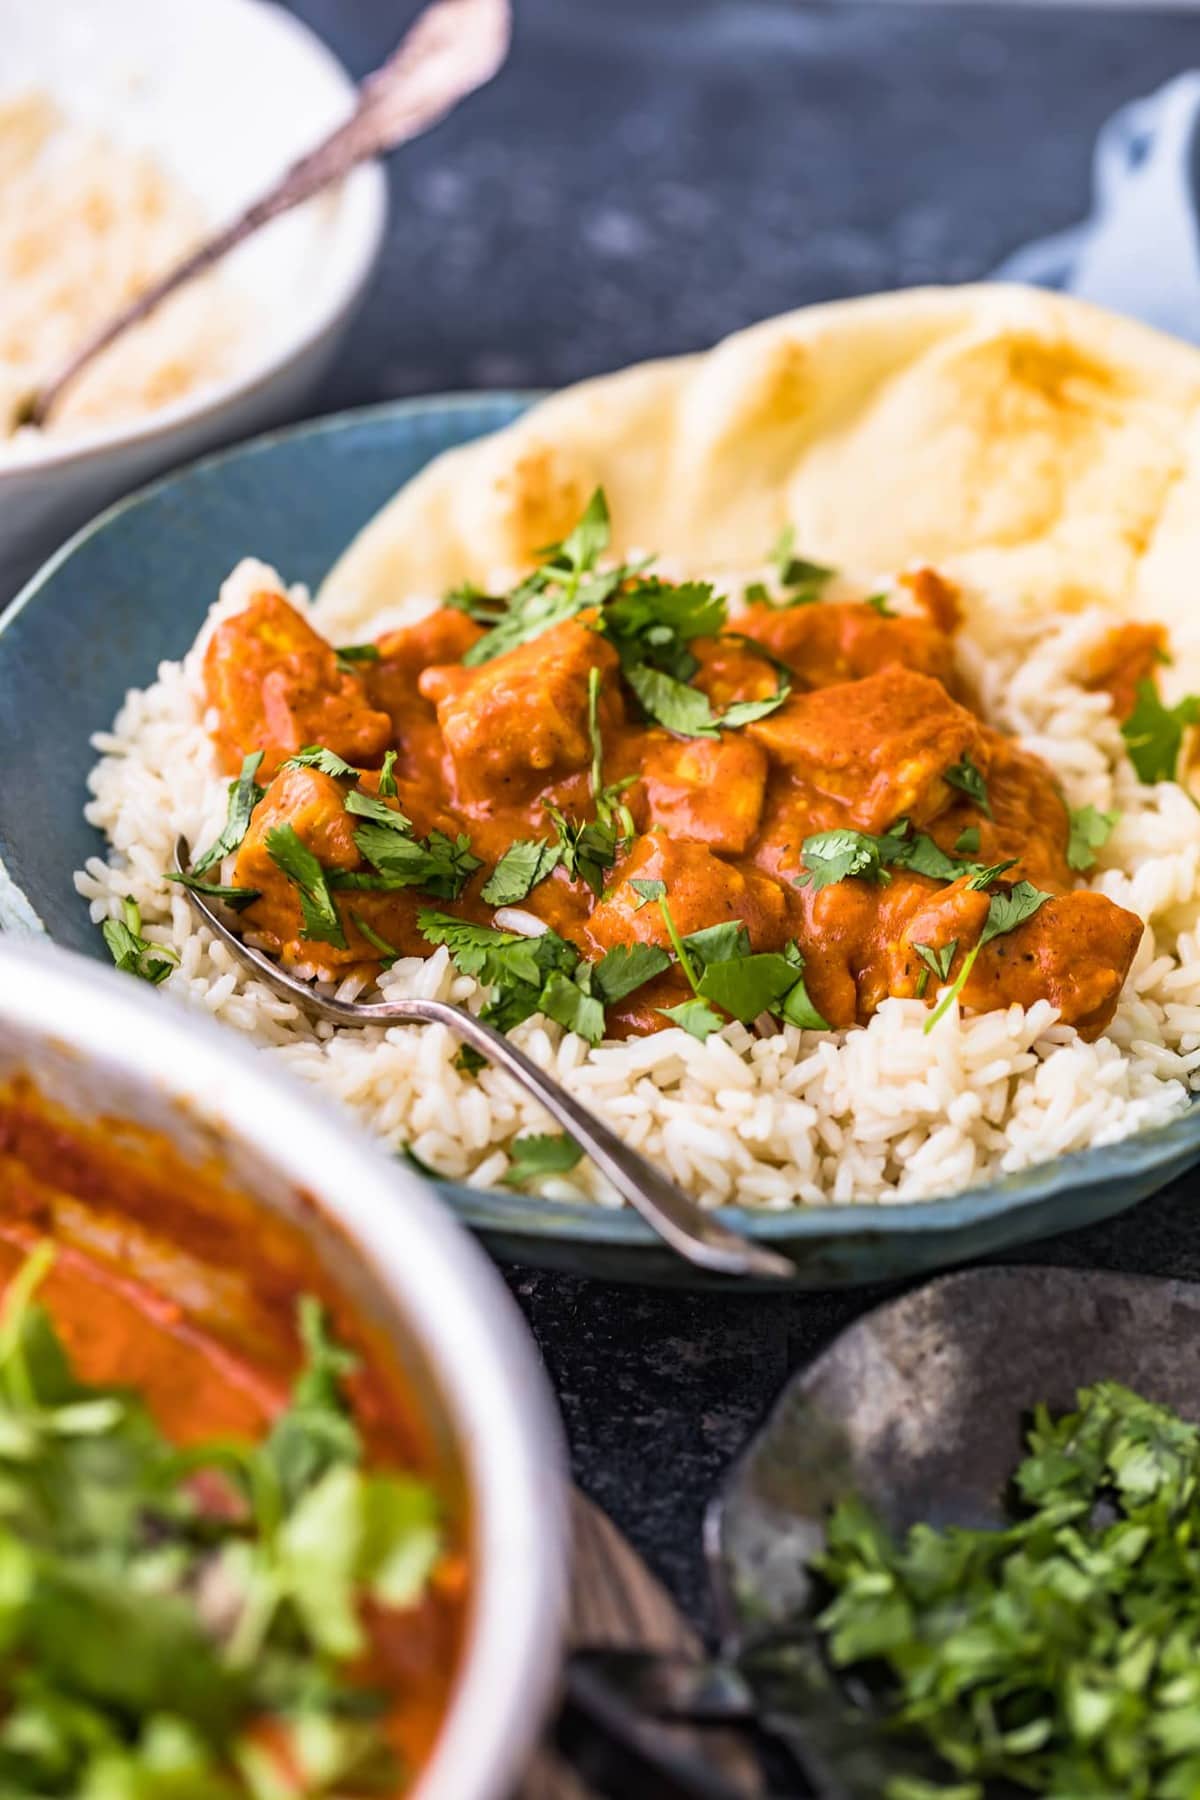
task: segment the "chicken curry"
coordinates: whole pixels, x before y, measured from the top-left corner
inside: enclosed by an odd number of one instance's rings
[[[153,1134],[115,1120],[85,1126],[20,1078],[0,1092],[0,1792],[48,1795],[113,1794],[155,1800],[288,1800],[288,1796],[399,1796],[431,1753],[457,1667],[468,1588],[461,1498],[439,1465],[427,1427],[390,1350],[350,1318],[306,1237]],[[230,1240],[253,1248],[230,1265]]]
[[[213,742],[231,782],[229,824],[185,879],[242,911],[244,931],[292,966],[324,980],[448,945],[460,967],[490,988],[488,1015],[504,1029],[538,1011],[592,1040],[682,1025],[700,1037],[733,1019],[838,1030],[866,1022],[889,995],[983,1010],[1046,1000],[1087,1039],[1108,1025],[1143,930],[1139,918],[1078,883],[1110,821],[1072,816],[1048,767],[983,721],[956,659],[957,594],[929,569],[902,576],[896,592],[848,601],[825,596],[832,573],[778,546],[776,580],[748,586],[735,611],[706,582],[665,582],[641,565],[601,566],[609,531],[600,493],[575,528],[515,590],[495,597],[466,587],[418,622],[363,644],[334,648],[279,594],[265,592],[214,628],[203,663]],[[1127,682],[1129,654],[1117,653],[1096,683]]]

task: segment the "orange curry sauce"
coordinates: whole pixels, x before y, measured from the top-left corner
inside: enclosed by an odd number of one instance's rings
[[[448,607],[378,639],[378,660],[339,665],[334,651],[281,596],[264,592],[213,634],[204,670],[221,767],[234,774],[246,752],[264,752],[258,780],[268,783],[228,879],[262,894],[243,914],[245,928],[286,960],[327,976],[380,959],[342,905],[347,948],[303,940],[297,893],[266,852],[267,832],[288,823],[330,872],[363,869],[343,784],[312,768],[279,768],[302,745],[322,744],[358,768],[363,792],[375,795],[384,753],[396,750],[397,806],[420,834],[466,832],[482,864],[457,902],[432,901],[415,890],[353,893],[353,911],[402,954],[428,954],[416,917],[428,905],[485,924],[495,916],[479,890],[514,839],[554,838],[544,801],[578,822],[591,818],[588,676],[598,670],[604,783],[634,778],[624,794],[638,832],[599,897],[560,867],[520,904],[593,958],[620,944],[670,944],[661,912],[630,881],[663,881],[680,935],[741,919],[756,952],[800,946],[810,999],[834,1029],[865,1022],[887,996],[925,995],[928,971],[913,945],[953,951],[951,979],[982,933],[990,898],[962,878],[947,884],[898,868],[886,884],[848,879],[818,889],[797,885],[805,837],[840,826],[879,835],[904,818],[951,856],[965,831],[981,864],[1015,862],[1002,883],[1026,879],[1053,897],[1022,925],[982,947],[962,994],[966,1006],[981,1010],[1047,999],[1089,1039],[1108,1025],[1143,929],[1140,920],[1096,892],[1077,889],[1067,858],[1069,814],[1049,768],[983,722],[955,665],[955,593],[929,570],[905,578],[918,610],[891,616],[866,603],[820,603],[779,610],[757,603],[734,615],[728,634],[693,641],[698,686],[716,710],[776,693],[781,663],[791,672],[792,695],[766,718],[712,738],[682,739],[643,719],[611,645],[583,614],[475,668],[461,662],[482,628]],[[685,977],[675,966],[609,1010],[610,1032],[649,1032],[665,1025],[659,1009],[687,998]],[[990,812],[944,778],[965,757],[984,775]]]
[[[459,1480],[445,1470],[387,1343],[364,1331],[348,1311],[304,1234],[230,1185],[216,1153],[202,1163],[183,1158],[168,1139],[113,1119],[85,1126],[22,1079],[0,1089],[0,1291],[39,1240],[55,1242],[56,1260],[40,1292],[80,1379],[139,1392],[165,1435],[182,1445],[228,1436],[261,1439],[285,1404],[302,1356],[295,1329],[296,1297],[311,1292],[326,1306],[337,1336],[356,1352],[361,1366],[346,1384],[372,1462],[382,1468],[412,1470],[435,1482],[446,1506],[447,1548],[423,1599],[411,1609],[367,1614],[372,1649],[362,1672],[364,1684],[388,1697],[387,1730],[405,1775],[404,1789],[427,1759],[445,1713],[459,1659],[468,1593],[466,1504]]]

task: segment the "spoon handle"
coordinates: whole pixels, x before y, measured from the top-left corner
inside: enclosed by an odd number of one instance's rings
[[[419,17],[392,57],[361,84],[352,114],[313,149],[289,166],[268,190],[144,291],[81,346],[59,372],[33,395],[22,408],[19,422],[41,427],[63,392],[92,360],[164,302],[173,293],[208,270],[265,225],[343,177],[358,164],[425,132],[447,114],[458,101],[493,77],[507,54],[510,24],[509,0],[437,0]]]
[[[384,1023],[387,1016],[442,1023],[530,1093],[589,1156],[621,1195],[677,1253],[695,1266],[717,1273],[772,1279],[795,1279],[795,1265],[787,1258],[736,1233],[689,1198],[683,1191],[505,1036],[467,1010],[447,1002],[415,999],[353,1007],[353,1023]]]

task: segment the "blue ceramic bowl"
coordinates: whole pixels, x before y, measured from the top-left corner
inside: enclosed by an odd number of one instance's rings
[[[252,552],[315,588],[358,528],[436,453],[509,423],[530,402],[528,395],[500,394],[392,404],[276,434],[199,464],[112,508],[59,551],[0,619],[0,704],[5,750],[0,770],[0,927],[46,933],[59,942],[104,960],[106,951],[73,887],[72,872],[101,847],[100,835],[83,821],[91,732],[108,727],[128,688],[151,680],[158,661],[185,653],[223,577],[238,558]],[[810,1208],[787,1215],[729,1211],[730,1222],[795,1257],[798,1284],[817,1287],[903,1278],[1102,1219],[1138,1202],[1200,1159],[1200,1106],[1165,1128],[933,1203]],[[602,1277],[696,1283],[697,1277],[663,1250],[635,1214],[443,1184],[447,1203],[502,1256]]]

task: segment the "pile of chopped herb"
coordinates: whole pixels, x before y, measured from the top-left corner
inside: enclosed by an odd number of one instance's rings
[[[399,1607],[418,1599],[442,1548],[438,1501],[426,1483],[404,1474],[364,1472],[359,1436],[341,1389],[354,1360],[328,1336],[322,1312],[311,1298],[301,1302],[300,1322],[307,1358],[288,1407],[261,1445],[227,1440],[179,1451],[164,1438],[137,1395],[79,1382],[36,1291],[54,1256],[43,1245],[9,1284],[0,1317],[0,1794],[101,1800],[281,1800],[285,1796],[393,1794],[401,1775],[382,1726],[383,1700],[344,1674],[368,1646],[359,1611],[364,1598]],[[282,1729],[294,1773],[286,1781],[274,1747]]]
[[[1193,1800],[1200,1791],[1200,1431],[1171,1411],[1108,1381],[1079,1393],[1077,1411],[1056,1420],[1040,1405],[1027,1436],[1028,1454],[1014,1473],[1011,1523],[996,1531],[917,1526],[899,1541],[859,1498],[840,1503],[829,1520],[825,1549],[814,1565],[829,1594],[817,1621],[829,1659],[847,1677],[847,1690],[893,1733],[929,1746],[945,1774],[928,1782],[899,1777],[885,1789],[886,1800],[986,1800],[1015,1790],[1062,1797],[1102,1796],[1114,1800]]]

